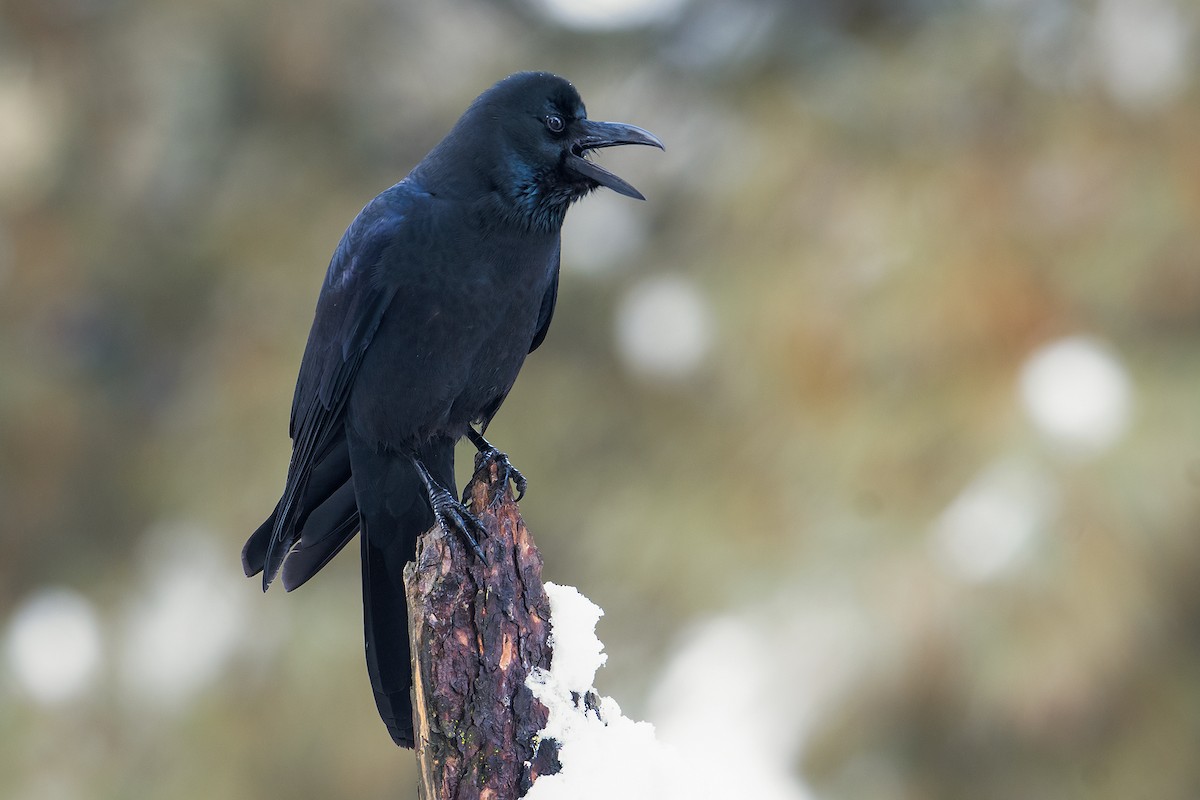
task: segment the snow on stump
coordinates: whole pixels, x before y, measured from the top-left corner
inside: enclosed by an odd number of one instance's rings
[[[527,685],[529,673],[550,667],[551,649],[548,642],[550,607],[541,579],[542,561],[511,494],[495,463],[472,478],[465,492],[469,507],[489,533],[479,542],[487,561],[479,561],[460,535],[437,525],[418,539],[416,558],[404,570],[414,668],[413,700],[420,797],[424,800],[514,800],[524,794],[538,775],[557,771],[556,743],[538,737],[549,715]]]

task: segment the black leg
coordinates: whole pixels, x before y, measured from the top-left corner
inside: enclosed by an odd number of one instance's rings
[[[515,499],[519,502],[527,491],[527,481],[520,471],[511,464],[507,455],[497,449],[486,440],[481,433],[468,426],[466,436],[478,450],[479,454],[476,460],[476,473],[488,468],[493,462],[498,465],[504,484],[511,480],[517,492]]]
[[[478,543],[478,539],[486,536],[486,530],[474,516],[445,489],[437,485],[420,459],[413,456],[412,461],[426,490],[430,505],[438,522],[448,528],[456,531],[464,537],[479,559],[486,562],[486,558]]]

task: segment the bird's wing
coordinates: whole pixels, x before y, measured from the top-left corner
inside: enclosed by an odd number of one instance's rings
[[[555,256],[552,280],[542,300],[537,325],[533,339],[528,351],[530,354],[541,345],[546,337],[553,315],[556,303],[561,259],[561,250]]]
[[[332,258],[320,296],[296,386],[290,424],[293,452],[282,497],[276,515],[264,565],[264,589],[269,586],[296,540],[298,517],[312,471],[342,435],[342,413],[363,357],[396,291],[395,283],[384,280],[378,268],[388,252],[403,235],[406,208],[405,195],[396,186],[370,203],[348,228]]]

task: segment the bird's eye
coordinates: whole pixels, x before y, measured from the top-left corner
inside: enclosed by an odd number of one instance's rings
[[[549,131],[553,133],[561,133],[565,128],[565,121],[560,115],[550,115],[545,118],[545,123]]]

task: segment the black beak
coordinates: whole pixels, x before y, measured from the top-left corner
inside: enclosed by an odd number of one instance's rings
[[[644,200],[644,196],[629,183],[584,157],[587,151],[620,145],[634,144],[647,145],[665,149],[663,143],[651,133],[635,126],[621,123],[595,121],[584,119],[578,121],[570,152],[566,158],[566,166],[573,171],[623,195]]]

